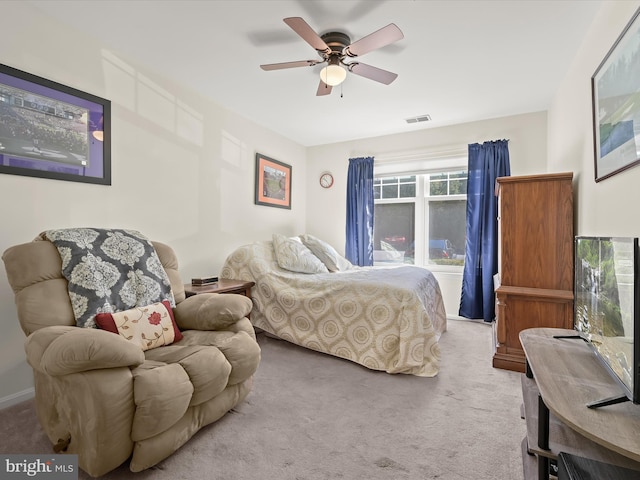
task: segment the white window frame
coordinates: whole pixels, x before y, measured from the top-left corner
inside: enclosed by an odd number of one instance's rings
[[[424,237],[422,241],[422,245],[426,245],[429,238],[429,222],[426,215],[429,210],[429,202],[436,202],[462,200],[466,200],[467,195],[454,195],[440,196],[436,195],[432,196],[428,194],[428,182],[427,177],[423,177],[424,188],[423,186],[424,196],[422,200],[423,206],[423,215],[422,220],[424,224]],[[464,265],[460,266],[450,265],[444,265],[427,263],[426,260],[427,255],[425,254],[421,264],[416,263],[416,264],[425,266],[433,271],[450,272],[456,272],[463,273]],[[425,175],[436,173],[459,171],[467,169],[469,167],[465,166],[463,168],[455,167],[451,169],[440,170],[432,172],[426,172]],[[426,250],[425,246],[422,251]]]
[[[429,236],[429,223],[426,217],[430,201],[441,201],[466,200],[467,195],[435,196],[429,195],[427,175],[445,172],[468,171],[468,161],[466,155],[453,158],[444,158],[434,162],[438,164],[437,168],[410,170],[405,170],[406,166],[395,173],[392,166],[385,166],[380,173],[376,173],[374,164],[374,178],[401,177],[416,175],[416,196],[406,198],[376,199],[373,204],[414,203],[415,217],[415,244],[423,247],[415,250],[414,259],[414,265],[423,266],[434,272],[463,273],[464,266],[441,265],[427,263],[428,251],[426,240]]]

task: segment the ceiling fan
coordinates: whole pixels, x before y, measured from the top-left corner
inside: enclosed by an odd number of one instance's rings
[[[348,71],[363,77],[388,85],[397,78],[397,74],[356,61],[349,60],[390,44],[405,37],[397,26],[392,23],[352,43],[350,38],[347,34],[337,31],[328,32],[320,36],[300,17],[289,17],[282,20],[304,40],[316,50],[321,59],[307,60],[261,65],[262,70],[267,71],[323,64],[328,64],[320,71],[320,81],[316,95],[320,96],[330,94],[333,86],[339,85],[346,77]]]

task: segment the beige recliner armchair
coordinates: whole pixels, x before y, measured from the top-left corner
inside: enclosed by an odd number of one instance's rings
[[[260,349],[248,316],[252,307],[251,299],[240,295],[203,294],[186,298],[174,251],[163,243],[151,242],[170,281],[176,304],[173,313],[183,338],[175,343],[144,351],[137,345],[116,334],[96,328],[77,327],[66,280],[61,271],[61,256],[50,241],[37,239],[31,242],[11,247],[4,252],[3,258],[9,282],[14,291],[19,320],[27,339],[25,345],[27,360],[34,372],[36,408],[40,423],[56,450],[78,455],[79,467],[96,478],[114,469],[131,457],[130,470],[136,472],[149,468],[169,456],[189,440],[200,428],[217,420],[245,398],[251,389],[253,375],[260,361]]]

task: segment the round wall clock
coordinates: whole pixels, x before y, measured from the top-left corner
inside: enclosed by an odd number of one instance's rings
[[[324,188],[330,188],[333,184],[334,180],[332,174],[327,172],[328,173],[323,173],[320,177],[320,185]]]

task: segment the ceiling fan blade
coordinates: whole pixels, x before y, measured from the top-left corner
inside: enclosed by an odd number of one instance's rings
[[[318,63],[322,63],[322,61],[308,60],[303,61],[299,61],[268,64],[260,65],[261,68],[266,71],[276,70],[283,69],[300,67],[311,66],[317,65]]]
[[[358,62],[355,62],[348,65],[349,71],[355,74],[387,85],[391,83],[399,76],[396,74],[382,69]]]
[[[316,95],[319,96],[327,95],[331,93],[332,91],[332,86],[326,84],[321,80],[320,80],[318,88]]]
[[[282,20],[288,25],[304,40],[315,49],[319,52],[328,54],[331,51],[327,44],[321,38],[301,17],[289,17]]]
[[[371,51],[385,46],[404,38],[402,31],[394,24],[392,23],[366,36],[346,47],[345,54],[351,57],[363,55]]]

